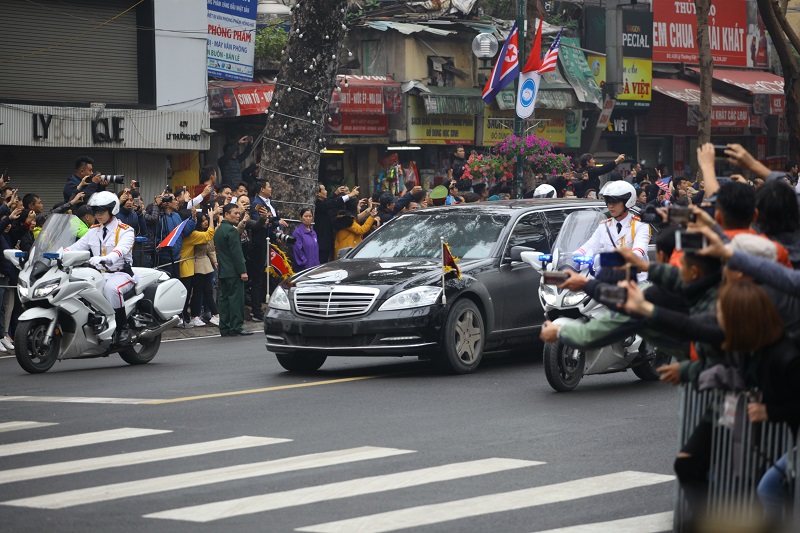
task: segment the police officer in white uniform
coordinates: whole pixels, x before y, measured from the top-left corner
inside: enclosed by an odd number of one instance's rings
[[[601,222],[590,239],[574,253],[580,255],[593,256],[602,252],[610,252],[622,247],[632,248],[633,252],[640,255],[644,260],[648,260],[647,251],[651,233],[650,226],[642,221],[630,211],[636,201],[636,191],[632,185],[623,181],[614,181],[606,184],[600,192],[600,196],[605,202],[611,217]],[[639,282],[646,281],[647,273],[639,273],[637,277]]]
[[[128,265],[132,264],[132,249],[135,239],[135,232],[131,227],[121,222],[114,216],[119,212],[120,202],[116,195],[111,192],[106,191],[93,194],[88,203],[98,224],[93,225],[83,237],[67,250],[74,251],[89,250],[92,255],[89,262],[92,266],[104,272],[105,282],[103,291],[105,297],[115,310],[116,330],[116,343],[123,344],[129,342],[130,338],[124,306],[124,294],[133,289],[135,285],[135,278],[122,270],[131,271]]]

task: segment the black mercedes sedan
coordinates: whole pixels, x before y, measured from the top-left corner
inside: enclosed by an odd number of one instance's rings
[[[385,224],[338,260],[295,274],[272,293],[265,321],[266,345],[286,370],[306,372],[320,368],[328,356],[413,356],[430,359],[449,372],[468,373],[476,370],[485,352],[510,350],[534,343],[544,318],[538,294],[539,274],[527,264],[512,259],[512,247],[525,247],[547,254],[567,215],[577,209],[604,209],[601,202],[570,199],[546,200],[515,200],[430,208],[406,213]],[[448,244],[461,272],[460,280],[453,271],[443,277],[442,240]]]

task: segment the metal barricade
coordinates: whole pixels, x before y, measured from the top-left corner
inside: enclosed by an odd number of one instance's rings
[[[784,423],[750,423],[747,417],[746,398],[740,397],[739,413],[733,428],[720,424],[720,415],[723,409],[726,391],[714,390],[699,392],[693,386],[680,386],[679,450],[684,446],[704,416],[711,416],[712,424],[711,463],[709,471],[709,488],[707,510],[709,517],[729,523],[758,523],[762,514],[757,495],[757,488],[762,477],[779,459],[788,453],[786,473],[794,497],[788,508],[784,522],[797,528],[800,505],[800,483],[797,473],[800,456],[790,427]],[[674,517],[674,531],[680,531],[688,512],[683,495],[678,485]]]

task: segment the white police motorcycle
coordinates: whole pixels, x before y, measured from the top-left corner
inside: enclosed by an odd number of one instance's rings
[[[539,296],[547,318],[557,325],[577,323],[586,323],[607,313],[607,307],[582,292],[574,292],[544,283],[548,272],[558,272],[570,269],[587,277],[593,277],[593,257],[574,256],[573,252],[587,242],[604,218],[599,211],[581,210],[570,214],[564,222],[553,246],[553,254],[547,254],[531,251],[521,252],[520,258],[542,274],[540,282]],[[553,389],[560,392],[570,391],[577,387],[583,376],[623,372],[631,369],[637,377],[645,381],[654,381],[659,379],[656,368],[669,362],[669,357],[660,356],[637,335],[632,335],[626,340],[598,348],[582,350],[568,346],[561,341],[544,344],[543,363],[546,378]]]
[[[50,369],[57,360],[105,357],[118,352],[124,361],[132,365],[145,364],[152,360],[159,350],[162,332],[177,324],[185,303],[187,292],[182,283],[161,271],[147,268],[134,268],[139,280],[134,289],[125,294],[124,308],[132,334],[130,342],[123,345],[114,344],[116,325],[114,310],[103,295],[104,275],[88,265],[90,251],[62,251],[76,241],[80,221],[72,215],[54,214],[48,218],[28,253],[15,250],[5,250],[3,255],[20,269],[17,291],[24,309],[19,318],[14,340],[17,361],[28,373],[43,373]]]

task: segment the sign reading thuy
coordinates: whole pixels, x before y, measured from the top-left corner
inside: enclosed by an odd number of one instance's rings
[[[257,0],[207,0],[208,24],[207,51],[207,66],[209,76],[242,81],[252,81],[254,69],[255,32],[256,28]]]

